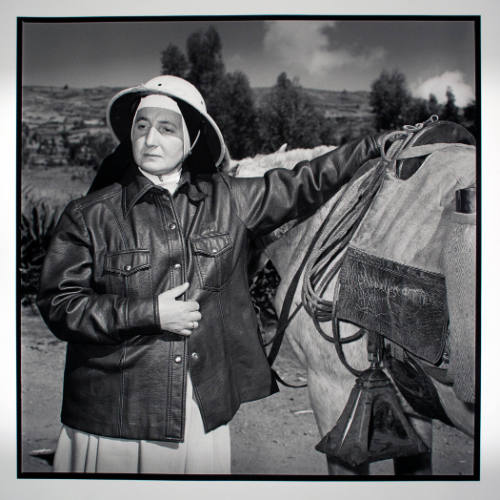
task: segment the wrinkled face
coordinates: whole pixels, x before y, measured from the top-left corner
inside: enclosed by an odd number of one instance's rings
[[[184,158],[182,120],[181,115],[171,110],[153,107],[145,107],[138,110],[132,125],[131,137],[134,160],[144,171],[154,175],[163,175],[174,171],[179,168]]]

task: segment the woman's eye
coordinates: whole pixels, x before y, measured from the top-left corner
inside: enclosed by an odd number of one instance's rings
[[[159,129],[160,133],[162,134],[166,134],[173,133],[174,131],[173,127],[165,126],[161,126]]]

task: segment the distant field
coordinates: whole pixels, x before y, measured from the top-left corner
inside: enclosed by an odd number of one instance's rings
[[[89,187],[95,174],[89,167],[73,166],[64,166],[62,167],[51,167],[43,168],[23,169],[21,177],[21,187],[24,192],[29,192],[31,197],[37,199],[48,199],[57,204],[64,203],[81,196],[85,194]]]
[[[109,87],[99,87],[86,89],[34,86],[24,86],[23,91],[23,120],[27,123],[39,123],[50,119],[84,120],[97,119],[102,120],[104,125],[106,107],[110,98],[121,89]],[[314,106],[321,112],[331,117],[361,118],[365,121],[370,121],[372,117],[369,101],[369,91],[337,91],[310,89],[304,88],[305,92],[311,99]],[[270,92],[272,88],[252,88],[256,106],[260,105],[265,97]]]
[[[107,87],[99,87],[87,89],[68,88],[41,86],[23,86],[22,108],[23,121],[29,124],[34,123],[41,123],[51,120],[74,120],[78,121],[85,120],[100,119],[104,121],[107,104],[109,100],[119,89]]]

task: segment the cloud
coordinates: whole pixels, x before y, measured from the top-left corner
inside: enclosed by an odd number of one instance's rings
[[[236,52],[236,53],[229,55],[226,59],[226,66],[228,66],[228,68],[232,68],[237,67],[235,68],[243,67],[246,61],[246,60],[241,54]]]
[[[413,96],[428,99],[430,94],[434,94],[439,102],[443,103],[447,100],[446,95],[447,89],[450,88],[455,96],[457,106],[462,107],[466,105],[475,98],[474,89],[464,81],[464,75],[459,71],[447,71],[439,75],[435,76],[428,79],[423,82],[416,84],[412,90]]]
[[[385,51],[381,48],[372,48],[356,53],[346,48],[331,48],[329,43],[328,32],[335,28],[336,23],[332,21],[267,21],[266,26],[267,30],[263,40],[265,50],[279,62],[280,68],[293,74],[292,76],[310,73],[315,74],[328,73],[335,69],[347,66],[365,66],[373,64],[381,60],[385,55]]]

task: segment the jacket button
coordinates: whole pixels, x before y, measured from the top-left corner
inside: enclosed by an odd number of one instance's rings
[[[182,359],[183,358],[179,355],[178,355],[174,358],[174,362],[177,363],[181,363]]]
[[[197,361],[199,358],[199,354],[196,352],[192,352],[191,357],[194,361]]]
[[[175,223],[171,223],[169,226],[170,231],[171,230],[175,230],[177,226],[176,225]]]
[[[174,269],[179,269],[181,268],[181,264],[179,263],[174,264]]]
[[[124,268],[124,270],[128,272],[129,271],[133,268],[132,267],[131,265],[126,265]]]
[[[211,252],[212,250],[212,253],[216,254],[214,253],[217,253],[217,249],[216,248],[212,248]]]

